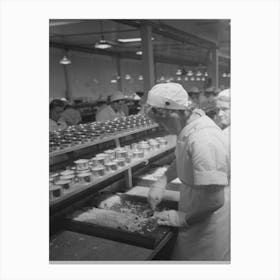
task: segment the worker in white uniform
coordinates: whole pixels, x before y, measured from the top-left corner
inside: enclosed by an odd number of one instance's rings
[[[225,89],[218,94],[215,101],[216,103],[216,115],[215,119],[214,119],[217,125],[224,131],[225,135],[229,136],[230,130],[230,99],[231,101],[230,94],[230,89]]]
[[[176,159],[171,165],[163,176],[151,186],[148,196],[148,201],[156,211],[156,206],[163,198],[166,185],[178,176],[182,183],[180,191],[179,211],[171,210],[154,213],[159,225],[165,225],[179,228],[178,236],[171,256],[171,260],[200,261],[230,261],[230,220],[228,199],[224,199],[224,188],[228,183],[229,164],[227,146],[221,130],[202,110],[189,107],[188,95],[181,85],[174,83],[156,84],[148,93],[146,114],[158,122],[167,129],[169,133],[178,135],[175,153]]]
[[[124,101],[126,99],[124,95],[120,92],[117,92],[116,94],[111,97],[111,100],[110,105],[105,105],[105,104],[97,111],[96,116],[96,121],[100,121],[113,120],[122,117],[126,116],[125,112],[123,111]]]
[[[55,100],[52,100],[49,106],[49,131],[63,130],[63,129],[67,128],[67,126],[66,122],[62,119],[61,120],[61,116],[64,110],[65,104],[62,100],[57,99],[53,99]]]

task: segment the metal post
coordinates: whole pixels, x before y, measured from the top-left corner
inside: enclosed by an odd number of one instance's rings
[[[70,91],[69,75],[69,69],[67,67],[69,66],[63,65],[65,80],[65,84],[66,88],[65,93],[65,98],[70,101],[71,101],[72,97],[71,90]]]
[[[210,77],[211,79],[211,86],[218,87],[219,85],[219,69],[218,56],[217,49],[212,49],[209,55],[208,68],[209,79]]]
[[[120,78],[121,76],[121,72],[120,59],[119,56],[118,58],[117,56],[116,61],[117,74]],[[122,84],[122,80],[121,78],[119,79],[117,79],[117,84],[118,90],[122,92],[123,90]]]
[[[147,96],[148,92],[155,83],[154,68],[154,58],[153,54],[152,37],[152,27],[147,25],[143,23],[140,30],[141,31],[142,45],[142,65],[144,81],[144,94],[143,101],[145,101]]]

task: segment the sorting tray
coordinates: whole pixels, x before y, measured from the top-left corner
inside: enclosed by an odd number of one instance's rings
[[[160,243],[164,239],[174,230],[170,227],[164,226],[156,226],[151,232],[149,229],[149,225],[140,232],[132,232],[120,229],[109,227],[97,225],[90,222],[81,221],[73,220],[70,215],[66,215],[61,221],[63,228],[69,230],[76,232],[82,233],[108,239],[149,249],[155,249]],[[120,194],[121,200],[123,201],[148,203],[146,197],[124,194]],[[178,209],[178,202],[165,200],[158,205],[157,210],[160,211],[164,209]],[[97,200],[92,202],[91,202],[83,206],[87,209],[91,207],[97,207]]]

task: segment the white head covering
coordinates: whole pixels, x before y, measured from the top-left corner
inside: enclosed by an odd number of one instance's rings
[[[177,83],[168,83],[164,84],[162,83],[156,85],[149,91],[147,99],[147,104],[154,107],[167,109],[184,110],[188,107],[189,104],[188,95],[187,91],[179,84]]]
[[[193,87],[188,91],[191,93],[199,93],[200,92],[198,88],[197,87]]]
[[[216,101],[230,102],[230,89],[226,89],[222,91],[221,91],[216,98],[218,100]]]
[[[119,90],[116,94],[111,97],[111,102],[118,101],[119,100],[123,100],[127,98],[123,95],[123,92],[122,94]]]

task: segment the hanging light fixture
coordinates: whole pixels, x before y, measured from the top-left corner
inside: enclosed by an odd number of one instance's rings
[[[197,71],[196,76],[200,77],[202,74],[198,69],[198,73]]]
[[[206,78],[208,75],[208,73],[206,71],[204,75]]]
[[[107,49],[112,47],[111,44],[104,39],[103,29],[103,25],[101,20],[100,22],[101,36],[101,40],[97,43],[95,44],[95,48],[100,49]]]
[[[142,55],[142,51],[137,51],[136,54],[138,55]]]
[[[196,81],[200,81],[200,77],[198,77],[197,76]]]
[[[189,79],[186,75],[184,79],[186,81],[188,81]]]
[[[222,75],[223,78],[226,78],[227,76],[226,72],[225,74],[224,72]]]
[[[138,80],[143,80],[143,76],[141,75],[139,75]]]
[[[182,71],[183,70],[179,69],[176,71],[176,75],[182,75]]]
[[[202,76],[201,81],[205,81],[205,77],[203,77]]]
[[[196,79],[193,77],[191,77],[190,80],[193,81]]]
[[[160,82],[164,82],[165,80],[164,76],[161,76],[159,80]]]
[[[130,74],[126,74],[125,76],[125,80],[130,80],[131,78]]]
[[[187,73],[187,76],[192,76],[193,74],[193,73],[190,69]]]
[[[64,55],[62,59],[61,59],[59,63],[64,65],[68,65],[72,63],[71,60],[66,56],[68,55]]]
[[[181,76],[177,77],[177,81],[181,81],[183,79],[180,77]]]
[[[109,82],[113,83],[117,83],[117,80],[115,79],[111,79],[111,81]]]

